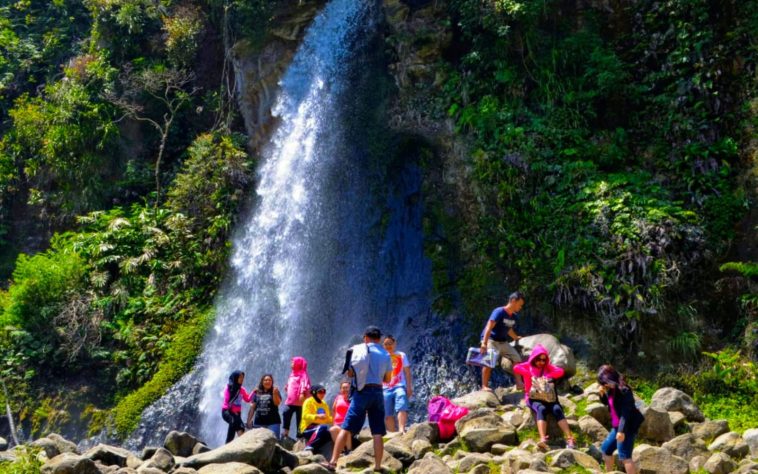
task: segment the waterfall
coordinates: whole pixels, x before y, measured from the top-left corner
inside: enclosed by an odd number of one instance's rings
[[[222,444],[227,427],[220,417],[221,393],[231,371],[239,368],[246,372],[245,386],[254,389],[263,373],[273,373],[276,385],[283,389],[293,355],[307,357],[312,380],[333,388],[338,381],[335,374],[345,347],[371,322],[389,330],[400,330],[404,321],[428,307],[429,267],[423,255],[419,204],[407,210],[403,202],[409,193],[418,193],[420,174],[411,168],[390,177],[369,156],[354,107],[363,93],[351,89],[363,66],[356,59],[375,31],[379,9],[375,0],[332,0],[314,20],[280,84],[280,93],[272,113],[279,121],[260,164],[255,203],[234,237],[230,273],[216,300],[216,323],[208,335],[199,365],[202,388],[200,403],[200,436],[211,446]],[[380,180],[388,178],[398,183],[394,187]]]

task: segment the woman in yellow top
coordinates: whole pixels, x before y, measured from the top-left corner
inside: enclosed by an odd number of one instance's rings
[[[331,426],[333,422],[329,407],[324,401],[326,391],[324,387],[318,384],[311,387],[311,397],[305,400],[302,407],[302,416],[300,430],[306,441],[306,449],[311,450],[317,450],[329,441],[330,437],[333,442],[341,429],[337,426]]]

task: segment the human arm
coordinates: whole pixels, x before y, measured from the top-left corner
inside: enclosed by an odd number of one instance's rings
[[[620,398],[619,402],[619,423],[617,431],[618,434],[624,434],[627,423],[632,417],[633,411],[636,410],[634,397],[632,391],[627,388],[619,388],[617,391]]]
[[[222,410],[226,410],[229,409],[230,395],[229,388],[228,384],[224,390],[223,395],[223,399]]]
[[[406,394],[409,399],[412,395],[413,391],[412,384],[412,378],[411,374],[410,367],[406,365],[403,370],[404,370],[406,381]]]
[[[312,398],[308,398],[304,403],[302,407],[302,422],[301,426],[308,427],[310,424],[317,423],[317,417],[316,419],[317,411],[317,407],[315,402]]]
[[[277,386],[273,387],[273,401],[274,405],[278,407],[282,400],[282,396]]]
[[[254,401],[251,405],[247,416],[246,425],[248,429],[252,427],[252,423],[257,404]]]
[[[512,327],[508,329],[508,334],[514,341],[518,341],[521,337],[517,334],[513,328]]]
[[[490,319],[486,324],[480,347],[480,352],[483,353],[487,351],[487,347],[490,335],[492,331],[496,324],[496,320]]]
[[[254,391],[253,391],[249,393],[243,388],[245,387],[240,387],[240,394],[245,402],[251,402],[253,397],[256,392]]]
[[[550,364],[548,364],[545,371],[545,376],[556,380],[562,378],[565,374],[565,370],[561,367]]]

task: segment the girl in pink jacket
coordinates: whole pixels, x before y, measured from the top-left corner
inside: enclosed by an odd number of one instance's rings
[[[282,436],[286,438],[289,434],[289,430],[293,415],[295,415],[296,419],[297,436],[300,437],[300,427],[302,415],[302,405],[310,392],[311,384],[307,369],[307,362],[305,358],[301,357],[293,357],[291,366],[292,370],[285,388],[287,396],[285,402],[286,407],[283,413],[283,427]]]
[[[557,399],[557,393],[552,389],[555,401],[550,402],[542,400],[530,399],[529,395],[533,385],[538,383],[537,378],[544,377],[553,381],[564,376],[564,369],[550,364],[548,351],[541,345],[537,344],[532,351],[528,361],[518,364],[514,368],[514,372],[523,377],[526,403],[534,414],[540,438],[538,445],[541,450],[548,450],[547,422],[545,416],[551,412],[565,436],[568,449],[576,449],[576,444],[565,417],[561,406]]]
[[[246,391],[242,384],[244,383],[245,373],[239,370],[234,370],[231,375],[223,394],[222,413],[222,417],[229,425],[226,440],[226,444],[234,439],[236,433],[239,437],[244,433],[245,427],[241,418],[242,400],[249,403],[253,394]]]

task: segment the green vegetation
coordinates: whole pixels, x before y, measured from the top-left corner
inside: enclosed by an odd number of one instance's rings
[[[27,446],[20,446],[16,452],[18,456],[15,462],[0,462],[0,474],[38,474],[43,464],[38,458],[38,454],[40,453],[40,449]]]

